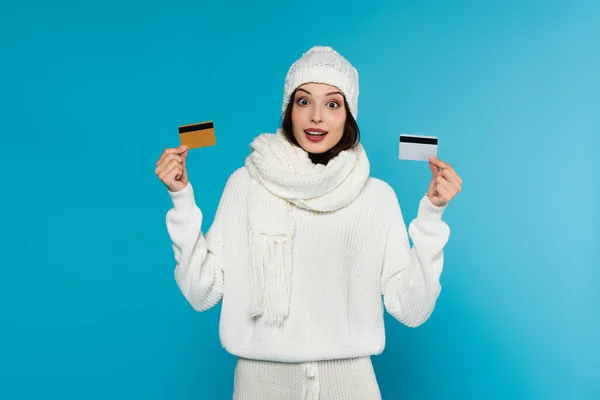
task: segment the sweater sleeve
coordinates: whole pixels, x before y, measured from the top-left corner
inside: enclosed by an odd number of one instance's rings
[[[420,200],[417,216],[411,223],[407,232],[398,200],[394,191],[390,218],[391,223],[386,240],[381,286],[386,310],[398,321],[409,327],[417,327],[424,323],[432,313],[441,290],[440,279],[443,267],[443,249],[449,238],[450,231],[448,225],[441,218],[446,206],[438,207],[432,204],[426,195]],[[412,240],[414,247],[410,247],[408,234]]]
[[[174,275],[176,283],[186,299],[196,311],[204,311],[214,306],[222,299],[224,283],[223,262],[223,217],[227,194],[227,187],[221,199],[213,223],[205,236],[202,231],[203,214],[195,202],[194,193],[192,185],[189,181],[185,188],[176,192],[168,191],[174,206],[167,212],[166,219],[167,229],[172,242],[176,264]]]

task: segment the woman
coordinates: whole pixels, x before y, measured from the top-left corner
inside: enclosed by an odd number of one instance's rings
[[[283,123],[275,134],[262,134],[254,139],[244,166],[236,170],[228,179],[212,225],[205,236],[201,233],[202,219],[186,169],[187,148],[165,149],[157,163],[156,174],[167,187],[173,203],[166,221],[176,260],[175,279],[184,296],[196,311],[205,311],[222,300],[220,327],[221,344],[237,358],[233,399],[322,399],[381,399],[370,356],[383,352],[385,340],[383,317],[384,308],[400,322],[413,328],[424,323],[432,312],[441,287],[439,281],[443,263],[443,249],[449,237],[449,227],[440,218],[448,203],[461,189],[462,180],[447,163],[434,159],[430,162],[433,176],[427,193],[420,202],[417,217],[407,230],[395,192],[387,183],[369,176],[370,162],[360,142],[357,123],[358,72],[346,59],[329,47],[315,46],[289,68],[284,88]],[[410,249],[407,232],[415,245]]]

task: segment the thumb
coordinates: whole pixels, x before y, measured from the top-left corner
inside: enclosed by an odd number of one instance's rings
[[[185,167],[185,164],[186,158],[188,154],[188,150],[187,146],[183,145],[181,145],[178,149],[183,151],[178,152],[179,156],[182,157],[182,162]]]
[[[429,163],[430,169],[431,169],[433,178],[435,178],[439,172],[439,170],[438,166],[434,164],[430,161]]]
[[[182,158],[182,162],[183,172],[181,178],[183,181],[187,180],[187,174],[186,161],[188,154],[188,150],[186,147],[185,149],[180,155]]]
[[[181,158],[182,156],[182,162],[184,167],[186,164],[186,159],[188,154],[188,150],[187,148],[181,153],[180,154]]]

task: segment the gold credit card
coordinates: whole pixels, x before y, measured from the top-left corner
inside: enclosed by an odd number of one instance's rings
[[[205,122],[179,126],[178,129],[179,129],[180,145],[186,145],[188,149],[212,146],[216,146],[216,139],[214,129],[214,125],[212,121]]]

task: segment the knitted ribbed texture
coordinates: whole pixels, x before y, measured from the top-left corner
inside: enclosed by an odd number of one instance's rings
[[[349,61],[331,47],[327,46],[314,46],[305,53],[297,60],[290,67],[286,76],[284,87],[284,96],[282,104],[282,112],[284,112],[291,99],[291,95],[295,89],[306,83],[324,83],[338,88],[344,95],[348,103],[350,112],[356,120],[358,116],[359,77],[357,69],[351,65]]]
[[[233,400],[381,400],[380,390],[371,361],[369,357],[333,360],[304,363],[282,363],[266,361],[259,361],[240,358],[236,364],[233,395]]]
[[[250,145],[252,152],[245,161],[245,167],[254,181],[250,184],[247,209],[249,224],[252,259],[250,270],[252,289],[252,297],[249,311],[252,317],[262,316],[265,323],[272,325],[282,325],[289,312],[290,293],[293,289],[291,280],[293,271],[292,250],[295,226],[290,203],[305,209],[318,212],[325,212],[337,210],[352,202],[360,193],[368,179],[370,171],[370,164],[364,148],[359,144],[354,148],[342,152],[325,166],[321,164],[314,164],[302,148],[294,145],[288,141],[282,131],[278,130],[275,134],[261,134]]]
[[[201,232],[202,214],[196,204],[191,183],[180,191],[171,194],[174,206],[167,214],[167,224],[175,253],[175,279],[185,297],[196,310],[203,311],[213,306],[222,299],[220,330],[221,343],[227,351],[240,357],[273,361],[304,362],[368,356],[382,353],[385,343],[383,316],[384,307],[395,319],[408,326],[417,327],[429,318],[441,289],[439,280],[443,265],[443,249],[449,237],[449,227],[441,218],[444,208],[435,207],[425,195],[420,201],[417,216],[407,228],[414,245],[411,249],[404,219],[394,190],[382,180],[370,178],[359,196],[350,204],[334,212],[317,212],[292,206],[295,231],[292,253],[294,267],[288,316],[281,327],[266,325],[261,317],[252,318],[248,311],[251,298],[251,278],[249,267],[251,259],[247,209],[248,190],[251,180],[247,169],[243,167],[233,173],[227,183],[213,222],[205,237]]]

